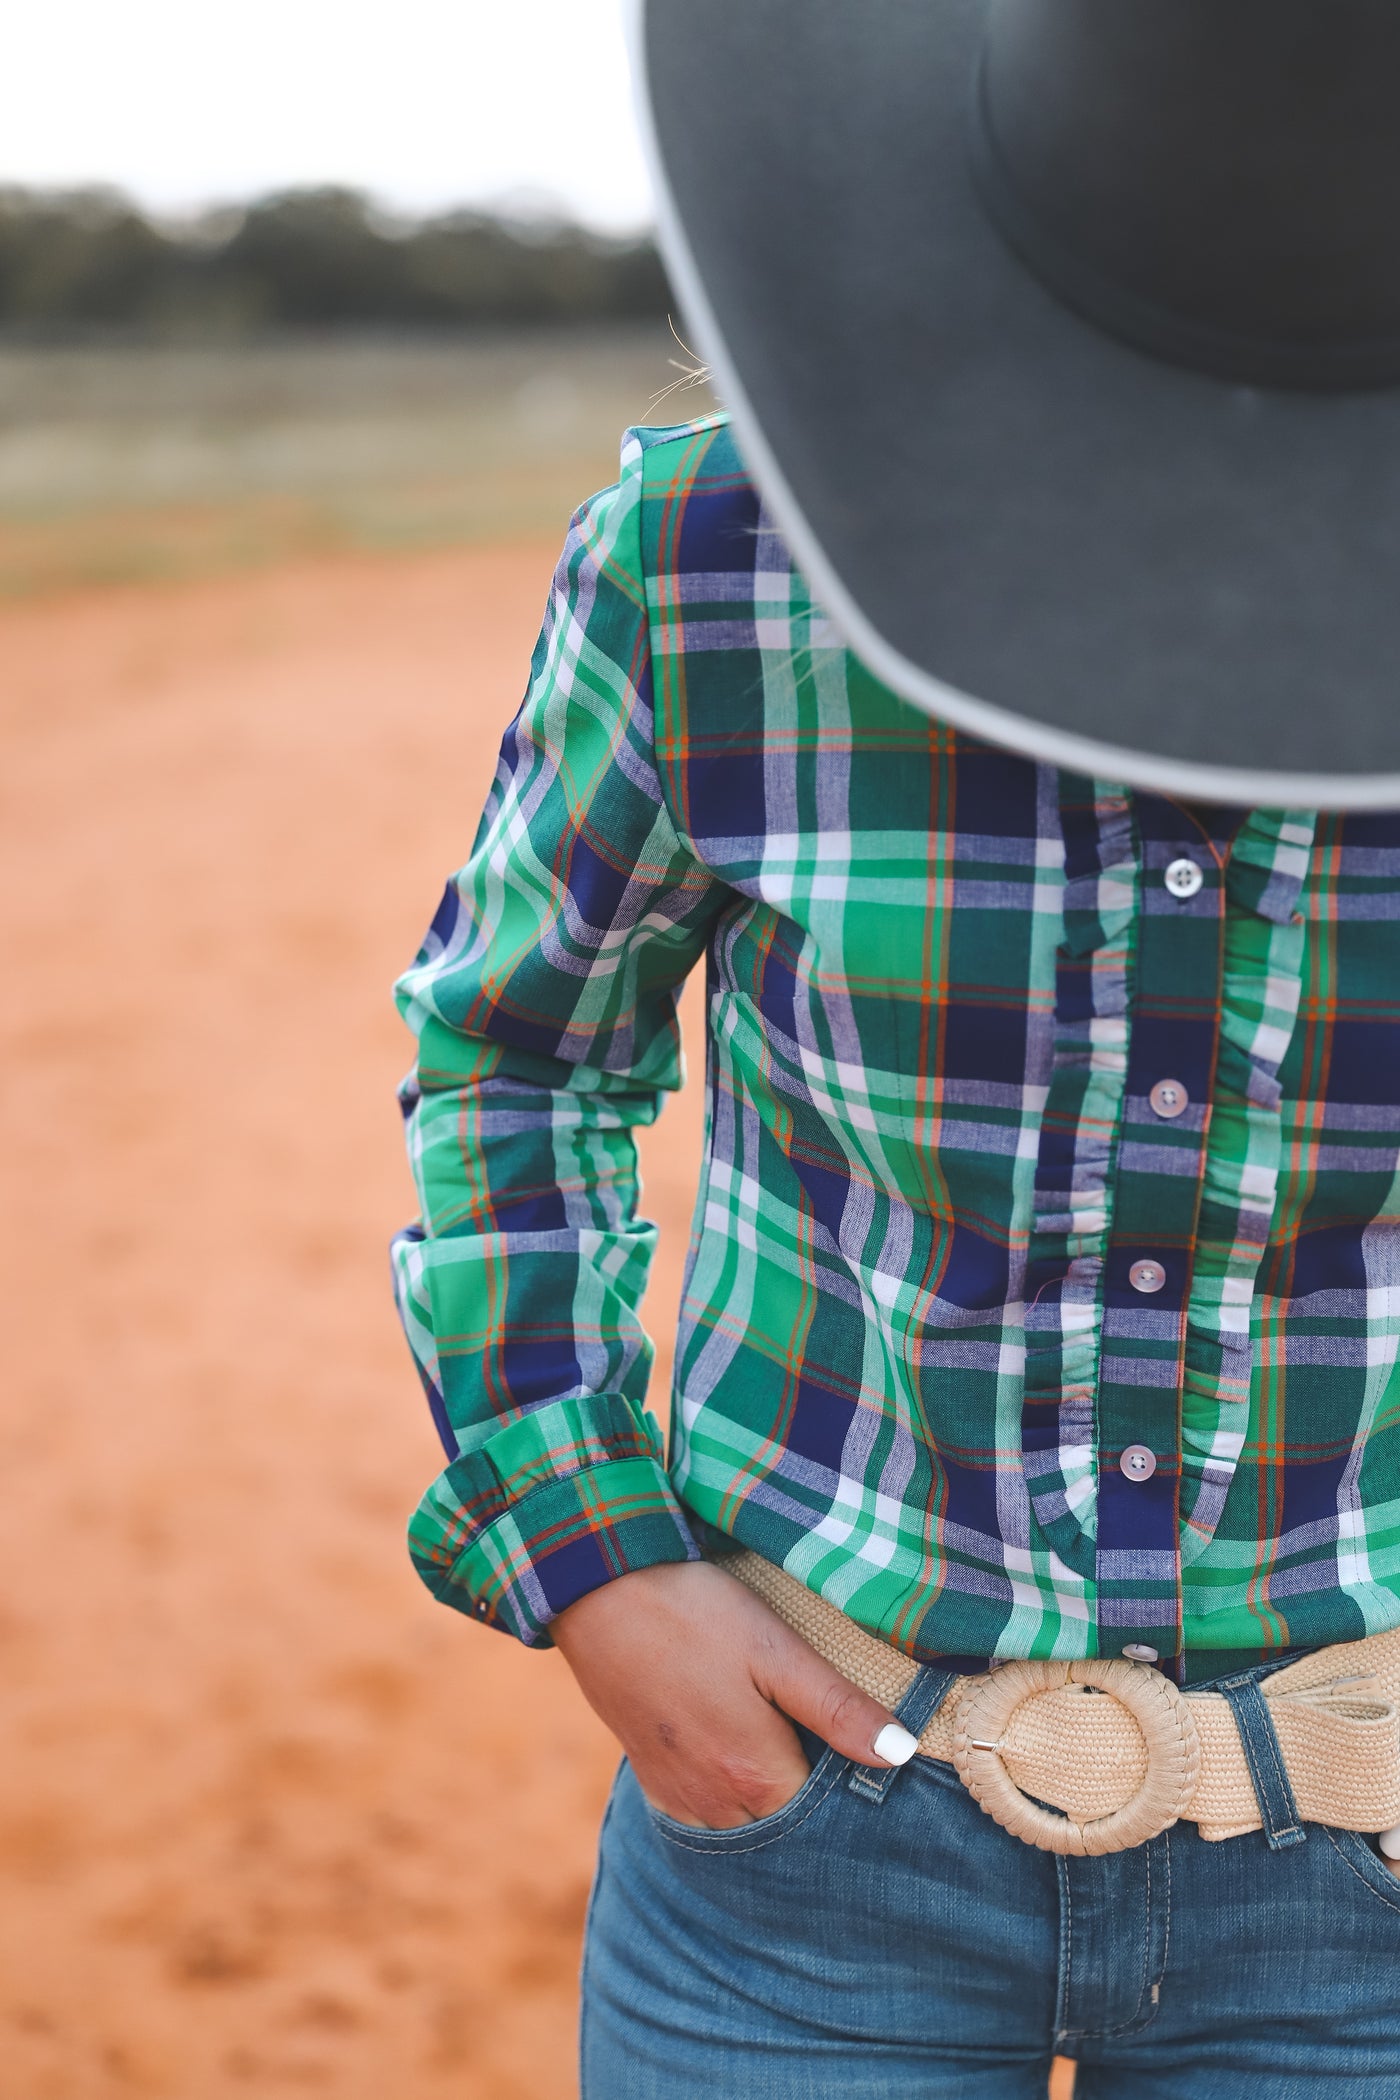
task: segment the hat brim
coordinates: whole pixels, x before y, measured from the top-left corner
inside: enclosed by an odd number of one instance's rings
[[[1324,395],[1247,388],[1160,362],[1102,334],[1052,297],[1011,253],[975,194],[967,114],[985,11],[976,0],[632,0],[633,59],[665,253],[696,346],[712,365],[750,471],[825,610],[872,671],[906,699],[978,736],[1072,769],[1175,795],[1290,806],[1381,809],[1400,805],[1400,390]]]

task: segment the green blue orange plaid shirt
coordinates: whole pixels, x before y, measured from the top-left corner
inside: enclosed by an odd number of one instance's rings
[[[403,1096],[422,1219],[395,1243],[398,1302],[449,1460],[410,1526],[414,1559],[435,1595],[533,1643],[570,1601],[626,1571],[741,1544],[779,1564],[865,1626],[919,1657],[1083,1657],[1147,1645],[1191,1678],[1282,1648],[1341,1642],[1400,1622],[1400,817],[1201,809],[1033,764],[935,724],[883,688],[844,647],[810,597],[719,419],[627,436],[619,483],[576,516],[477,840],[398,991],[420,1047]],[[669,1457],[645,1400],[651,1356],[641,1314],[654,1228],[641,1220],[633,1135],[681,1080],[677,988],[705,968],[707,1138],[682,1302]]]

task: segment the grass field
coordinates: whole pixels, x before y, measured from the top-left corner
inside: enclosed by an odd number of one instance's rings
[[[629,422],[679,420],[712,405],[704,387],[675,388],[690,360],[665,329],[636,329],[402,342],[368,339],[292,342],[247,348],[0,350],[0,596],[23,596],[90,583],[149,581],[224,571],[330,552],[411,550],[558,531],[579,497],[613,478],[619,433]]]

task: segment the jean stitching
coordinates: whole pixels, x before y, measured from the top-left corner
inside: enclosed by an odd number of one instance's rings
[[[941,1710],[956,1680],[954,1672],[935,1665],[919,1665],[916,1674],[894,1710],[894,1718],[918,1738]],[[872,1805],[883,1806],[891,1786],[902,1767],[879,1770],[851,1760],[848,1782],[850,1790]]]
[[[1169,1963],[1172,1926],[1172,1851],[1170,1830],[1164,1832],[1165,1924],[1161,1965],[1154,1983],[1159,1989],[1165,1978]]]
[[[1379,1903],[1400,1913],[1400,1882],[1397,1882],[1397,1896],[1393,1898],[1374,1886],[1346,1855],[1337,1841],[1331,1829],[1322,1826],[1324,1835],[1345,1867]]]
[[[1122,2033],[1140,2021],[1147,1992],[1151,1953],[1152,1899],[1153,1891],[1152,1848],[1150,1840],[1144,1848],[1145,1889],[1145,1910],[1142,1943],[1142,1960],[1138,1999],[1129,2020],[1112,2032]]]
[[[1266,1711],[1262,1717],[1256,1710],[1252,1717],[1254,1729],[1262,1740],[1262,1751],[1266,1753],[1273,1772],[1275,1782],[1285,1800],[1291,1799],[1291,1787],[1280,1755],[1275,1729]],[[1296,1819],[1285,1826],[1276,1827],[1276,1835],[1290,1834],[1297,1829]]]
[[[1143,1938],[1142,1974],[1136,2004],[1128,2019],[1114,2027],[1064,2028],[1058,2029],[1057,2040],[1090,2041],[1117,2038],[1134,2031],[1144,2031],[1158,2016],[1160,2007],[1154,2002],[1144,2014],[1144,2001],[1151,1989],[1151,1940],[1152,1856],[1149,1843],[1145,1864],[1147,1882],[1147,1920]],[[1170,1931],[1170,1850],[1168,1845],[1165,1868],[1166,1878],[1167,1930],[1164,1942],[1162,1970],[1156,1980],[1159,1984],[1165,1970]]]
[[[1072,1994],[1073,1944],[1073,1914],[1072,1888],[1067,1862],[1057,1859],[1057,1873],[1062,1895],[1061,1954],[1061,1984],[1058,2010],[1063,2020],[1067,2018],[1071,2010]],[[1066,2037],[1074,2031],[1063,2025],[1060,2030],[1061,2037]]]
[[[590,2022],[590,1997],[588,1981],[592,1957],[591,1928],[601,1889],[604,1873],[604,1842],[616,1803],[617,1781],[615,1777],[599,1831],[597,1859],[585,1920],[579,1981],[579,2017],[577,2049],[581,2100],[587,2100],[587,2033]]]
[[[710,1838],[722,1842],[692,1843],[659,1820],[656,1812],[652,1811],[653,1826],[664,1841],[698,1854],[717,1854],[725,1856],[737,1856],[762,1849],[780,1841],[805,1823],[837,1785],[849,1760],[835,1760],[837,1766],[831,1777],[800,1815],[750,1845],[731,1845],[723,1841],[730,1833],[719,1832],[709,1833]],[[778,1818],[785,1818],[806,1790],[806,1785],[785,1808],[777,1812]]]
[[[1293,1805],[1295,1815],[1287,1824],[1279,1822],[1274,1808],[1262,1800],[1259,1804],[1266,1835],[1272,1838],[1296,1837],[1300,1828],[1296,1815],[1296,1803],[1281,1755],[1273,1722],[1252,1677],[1233,1681],[1228,1689],[1253,1692],[1254,1697],[1230,1702],[1246,1751],[1252,1751],[1251,1763],[1263,1764],[1266,1754],[1275,1787],[1282,1801]]]
[[[921,1665],[918,1674],[895,1710],[895,1719],[909,1726],[913,1733],[919,1736],[942,1709],[956,1680],[955,1672],[936,1665]],[[937,1681],[940,1676],[944,1680],[940,1686]],[[933,1696],[924,1701],[931,1691]]]

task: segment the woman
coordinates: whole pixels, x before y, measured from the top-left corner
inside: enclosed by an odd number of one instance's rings
[[[628,436],[619,484],[578,515],[478,840],[400,993],[421,1048],[407,1107],[424,1217],[398,1248],[401,1305],[450,1459],[412,1527],[417,1564],[437,1596],[529,1642],[554,1640],[628,1753],[605,1828],[584,1971],[584,2087],[591,2100],[1040,2093],[1055,2050],[1077,2057],[1082,2095],[1400,2095],[1400,1893],[1376,1837],[1400,1823],[1397,1357],[1400,1316],[1400,720],[1391,702],[1400,275],[1380,266],[1400,193],[1400,25],[1377,6],[1069,0],[909,5],[649,1],[641,31],[671,259],[737,416]],[[644,1405],[649,1353],[638,1315],[652,1235],[637,1219],[632,1133],[679,1078],[676,988],[704,958],[708,1132],[679,1336],[669,1460]]]

